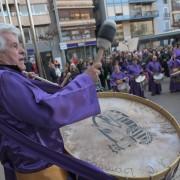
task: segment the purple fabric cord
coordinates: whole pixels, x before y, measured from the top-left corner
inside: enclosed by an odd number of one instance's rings
[[[54,164],[76,174],[77,174],[78,171],[78,175],[83,177],[87,179],[88,180],[111,180],[115,179],[115,178],[104,173],[103,171],[96,167],[80,160],[74,158],[65,154],[61,154],[54,151],[34,142],[23,134],[19,132],[4,121],[3,122],[0,118],[0,129],[1,133],[11,138],[16,143],[20,144],[20,145],[30,149],[31,152],[36,154],[50,163]]]

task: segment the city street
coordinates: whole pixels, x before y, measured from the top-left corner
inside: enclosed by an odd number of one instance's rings
[[[169,85],[169,80],[167,77],[163,82],[162,90],[162,94],[160,95],[155,96],[151,96],[149,92],[146,92],[146,97],[155,102],[159,104],[171,113],[177,120],[180,124],[180,92],[178,93],[169,93],[168,87]],[[2,167],[1,169],[0,167],[0,180],[4,180],[3,171]],[[178,172],[177,172],[175,180],[179,180],[180,178],[180,167]]]

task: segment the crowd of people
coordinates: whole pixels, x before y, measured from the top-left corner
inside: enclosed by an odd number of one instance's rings
[[[145,49],[137,51],[129,52],[131,51],[113,51],[110,56],[102,58],[102,68],[100,69],[101,73],[99,76],[99,80],[97,83],[97,91],[105,91],[109,90],[114,91],[121,91],[130,93],[139,96],[144,97],[145,86],[148,85],[148,89],[151,93],[153,95],[161,94],[162,89],[161,84],[163,77],[170,77],[170,82],[169,89],[171,93],[175,92],[180,91],[180,72],[179,74],[180,66],[180,51],[179,44],[175,46],[164,47],[157,49]],[[59,65],[55,61],[50,62],[50,71],[51,77],[53,82],[56,82],[61,85],[63,82],[63,86],[67,84],[71,81],[78,75],[82,73],[89,67],[93,64],[93,60],[83,61],[82,59],[78,60],[77,57],[75,62],[73,58],[67,63],[63,72],[61,69],[61,73],[59,73],[60,69]]]

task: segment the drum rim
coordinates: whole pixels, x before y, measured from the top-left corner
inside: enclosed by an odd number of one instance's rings
[[[136,102],[146,105],[151,108],[157,111],[165,117],[166,117],[176,130],[179,137],[180,137],[180,126],[174,116],[160,105],[148,99],[144,99],[144,98],[126,93],[118,92],[101,92],[99,93],[98,94],[98,98],[121,98],[129,100],[133,100]],[[120,174],[113,172],[113,173],[110,171],[104,171],[107,173],[118,178],[124,179],[137,180],[143,180],[154,179],[158,180],[158,178],[160,178],[164,177],[170,172],[176,168],[180,162],[180,153],[175,160],[166,168],[163,170],[153,174],[154,175],[149,176],[145,176],[137,177],[139,176],[134,177],[122,176]],[[64,145],[64,146],[67,152],[71,155],[76,158],[71,151],[67,148],[65,144]],[[63,138],[63,135],[62,136]]]

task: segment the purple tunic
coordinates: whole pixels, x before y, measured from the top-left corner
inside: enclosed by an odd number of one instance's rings
[[[63,140],[59,132],[60,127],[70,124],[96,114],[100,112],[100,108],[98,102],[94,83],[90,77],[86,74],[80,75],[63,89],[59,89],[48,84],[31,81],[16,71],[5,67],[0,67],[0,105],[1,109],[0,114],[0,118],[5,121],[27,136],[32,140],[58,152],[64,152]],[[51,165],[34,154],[29,152],[29,150],[16,144],[8,137],[1,135],[0,154],[1,161],[6,168],[11,168],[17,171],[28,173],[43,169]],[[8,179],[12,180],[12,178]]]
[[[127,68],[130,79],[129,83],[130,87],[130,93],[131,93],[138,96],[143,97],[144,97],[144,90],[140,84],[141,83],[137,83],[135,80],[135,76],[136,78],[139,74],[140,76],[141,71],[142,73],[143,71],[142,67],[138,64],[132,64],[127,67]]]
[[[176,75],[178,76],[171,76],[170,81],[170,86],[169,88],[171,92],[175,92],[180,91],[180,75]],[[172,59],[168,61],[168,65],[170,73],[170,74],[172,73],[174,68],[179,68],[180,70],[180,61],[179,59],[175,59],[175,60]]]
[[[149,77],[149,89],[152,93],[152,95],[159,94],[161,93],[162,87],[161,89],[161,84],[159,83],[155,83],[153,78],[153,74],[156,73],[160,73],[161,71],[161,66],[159,62],[157,61],[150,61],[147,65],[147,70]]]
[[[173,53],[177,56],[175,57],[180,57],[180,48],[175,48],[173,51]]]

